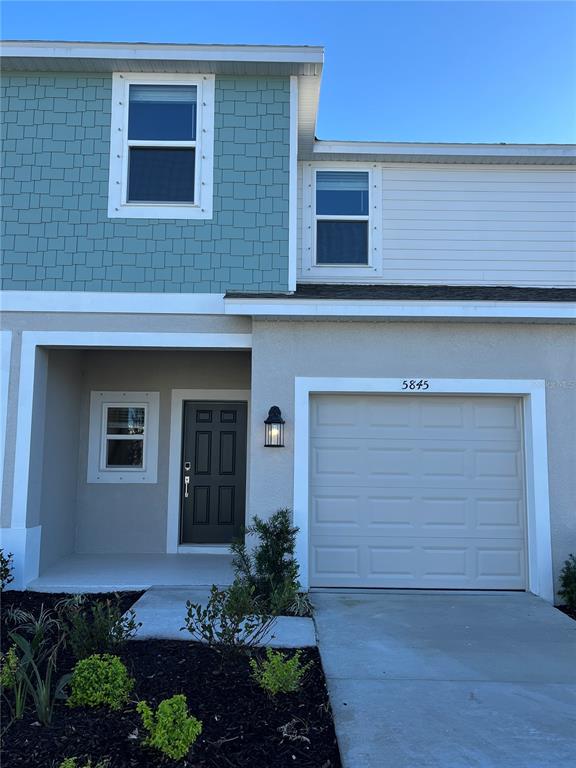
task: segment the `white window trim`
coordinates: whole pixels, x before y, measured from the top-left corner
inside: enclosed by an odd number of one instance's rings
[[[300,579],[304,590],[309,588],[309,450],[310,399],[312,394],[349,394],[362,393],[425,397],[454,394],[515,396],[522,399],[523,423],[524,462],[526,484],[528,590],[549,602],[554,603],[554,596],[549,499],[545,380],[489,379],[429,379],[429,389],[405,393],[402,388],[404,379],[385,378],[295,377],[294,454],[294,479],[293,494],[294,523],[299,529],[296,539],[296,558],[300,567]],[[405,378],[423,378],[410,375]]]
[[[213,218],[214,117],[215,89],[215,76],[159,73],[114,73],[112,83],[112,103],[108,210],[109,218],[208,219]],[[194,85],[197,89],[197,125],[195,142],[170,142],[174,146],[195,146],[195,204],[179,203],[127,202],[128,134],[129,85],[134,84],[149,84],[160,83],[167,85]],[[155,142],[137,142],[152,146]]]
[[[87,483],[157,483],[159,409],[159,392],[147,392],[93,391],[90,398],[90,414]],[[106,447],[107,437],[105,412],[110,407],[144,407],[145,417],[143,440],[143,467],[133,468],[128,467],[116,468],[106,466]]]
[[[382,256],[381,239],[378,223],[381,217],[382,207],[382,172],[377,164],[353,163],[307,163],[303,170],[303,209],[302,257],[303,277],[309,278],[336,277],[367,277],[380,273]],[[336,171],[367,172],[369,180],[368,253],[368,264],[362,265],[328,264],[316,264],[316,171]],[[323,217],[323,218],[346,219],[346,216]],[[351,217],[350,219],[360,219],[364,217]]]

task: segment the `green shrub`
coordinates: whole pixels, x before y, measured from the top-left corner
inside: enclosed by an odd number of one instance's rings
[[[62,601],[58,606],[60,614],[65,622],[70,647],[76,659],[82,659],[94,654],[112,652],[120,645],[134,636],[141,624],[135,621],[135,612],[131,609],[124,615],[118,597],[114,599],[99,600],[86,607],[85,595],[72,600]]]
[[[157,749],[173,760],[180,760],[186,755],[202,731],[202,723],[194,717],[189,715],[186,696],[179,694],[164,700],[158,706],[155,713],[145,701],[138,702],[137,709],[142,718],[143,725],[149,734],[144,743]]]
[[[282,652],[267,648],[266,653],[266,659],[260,662],[251,658],[250,663],[253,677],[262,689],[272,696],[282,693],[292,693],[299,689],[303,677],[311,666],[311,662],[305,665],[300,662],[301,651],[296,651],[291,658],[286,658]]]
[[[63,760],[58,766],[58,768],[107,768],[111,765],[109,759],[102,760],[95,764],[92,763],[91,758],[84,762],[80,766],[78,762],[79,758],[72,757],[68,757]]]
[[[187,612],[184,629],[188,630],[195,639],[205,642],[210,646],[220,647],[225,652],[253,646],[269,631],[275,622],[275,618],[261,611],[257,602],[254,598],[254,587],[236,582],[226,590],[219,590],[217,586],[212,586],[207,606],[186,602]]]
[[[131,691],[134,685],[134,680],[130,678],[126,667],[118,657],[107,654],[95,654],[77,662],[74,668],[70,682],[71,688],[71,694],[67,704],[73,707],[95,707],[103,705],[115,710],[119,710],[127,703]]]
[[[563,599],[568,607],[573,610],[576,610],[576,558],[574,554],[570,554],[564,565],[560,575],[560,583],[561,587],[558,592],[559,596]]]
[[[285,614],[310,615],[311,607],[309,600],[302,597],[298,566],[295,556],[296,537],[299,528],[292,526],[290,509],[282,509],[275,512],[267,521],[255,516],[252,524],[245,532],[258,538],[253,549],[249,551],[244,541],[234,542],[231,546],[234,555],[233,564],[237,581],[254,587],[255,597],[261,601],[267,611],[275,615]]]
[[[13,553],[4,554],[4,549],[0,548],[0,591],[4,590],[6,586],[14,580],[13,573]]]

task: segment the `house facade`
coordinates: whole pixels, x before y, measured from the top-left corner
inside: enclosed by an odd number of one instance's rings
[[[576,149],[571,146],[408,144],[319,141],[314,134],[324,52],[320,48],[296,47],[7,42],[2,46],[3,131],[1,491],[2,547],[14,553],[16,587],[64,588],[67,569],[87,588],[145,586],[164,581],[151,564],[165,562],[166,583],[196,583],[227,556],[229,544],[254,514],[266,517],[279,507],[291,507],[298,528],[298,555],[304,587],[527,590],[553,601],[560,567],[576,546]],[[112,584],[101,580],[108,563]]]

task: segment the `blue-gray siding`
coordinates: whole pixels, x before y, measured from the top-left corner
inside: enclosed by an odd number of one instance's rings
[[[289,126],[290,91],[288,78],[216,78],[215,125],[214,216],[210,221],[108,219],[107,209],[111,97],[111,76],[41,75],[4,75],[2,89],[4,146],[2,164],[4,207],[2,226],[2,285],[3,289],[168,292],[223,292],[230,289],[287,290],[288,246]]]

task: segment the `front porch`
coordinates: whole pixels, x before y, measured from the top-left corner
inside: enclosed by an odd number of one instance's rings
[[[155,585],[193,587],[208,587],[215,583],[220,586],[229,585],[233,581],[232,558],[229,554],[85,554],[74,553],[59,559],[44,569],[38,577],[28,584],[27,588],[34,591],[78,593],[135,590],[147,589]]]
[[[83,346],[68,346],[71,334],[24,334],[21,383],[11,528],[3,529],[3,545],[15,553],[15,588],[60,592],[144,589],[154,585],[179,586],[225,585],[232,581],[228,543],[238,537],[245,522],[248,443],[250,432],[251,369],[250,336],[238,333],[223,335],[220,348],[218,334],[176,334],[131,336],[140,346],[117,348],[124,339],[123,333],[82,338]],[[196,345],[184,349],[186,340]]]

